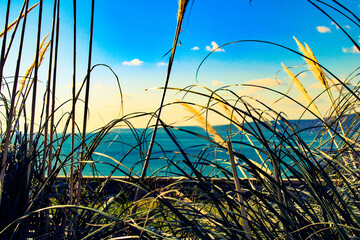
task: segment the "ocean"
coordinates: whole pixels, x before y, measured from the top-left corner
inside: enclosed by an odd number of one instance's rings
[[[98,176],[107,176],[111,173],[115,176],[125,176],[129,175],[136,176],[140,176],[152,133],[152,129],[114,129],[105,136],[92,155],[92,159],[84,169],[83,176],[92,176],[95,168]],[[204,138],[208,137],[206,133],[201,127],[181,127],[182,130],[173,129],[172,131],[180,145],[190,160],[203,175],[214,177],[224,177],[219,169],[222,168],[231,171],[231,167],[228,154],[226,150],[216,147]],[[174,177],[192,173],[190,167],[184,162],[184,158],[177,147],[164,129],[159,129],[157,133],[154,146],[149,164],[147,175]],[[233,145],[234,150],[244,155],[245,157],[261,164],[261,160],[258,154],[254,149],[257,148],[261,149],[264,144],[255,139],[257,138],[251,137],[252,144],[243,134],[237,134],[232,137]],[[300,133],[302,141],[308,144],[314,143],[314,139],[317,133],[312,127],[317,124],[311,120],[303,120],[301,124],[301,129],[306,129]],[[263,139],[267,139],[267,143],[275,149],[279,146],[280,140],[273,137],[273,133],[266,129],[262,128]],[[224,125],[215,127],[216,131],[225,139],[228,133],[233,133],[239,131],[234,127]],[[70,153],[71,143],[69,137],[62,146],[63,160],[68,153]],[[262,152],[261,157],[266,160],[268,156]],[[94,135],[89,135],[89,141],[94,138]],[[65,171],[69,171],[69,166],[68,164]],[[239,172],[241,178],[243,174]],[[66,173],[59,173],[63,175]]]

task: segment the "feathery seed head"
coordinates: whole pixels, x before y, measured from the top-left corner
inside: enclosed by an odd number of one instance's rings
[[[194,115],[194,119],[198,122],[200,127],[201,127],[208,132],[214,141],[220,145],[225,146],[224,140],[222,138],[211,125],[206,119],[206,118],[202,116],[202,114],[189,104],[177,100],[177,102],[181,104],[187,111]]]
[[[321,117],[321,115],[318,109],[314,103],[312,99],[306,90],[301,83],[291,71],[282,63],[281,63],[284,68],[284,71],[288,74],[291,79],[291,80],[295,85],[296,88],[309,104],[309,109],[319,117]]]
[[[298,41],[295,37],[293,37],[295,40],[298,46],[299,50],[306,58],[304,58],[307,63],[308,69],[312,72],[314,76],[326,89],[329,87],[323,71],[318,63],[318,62],[312,51],[309,46],[305,43],[305,46]]]

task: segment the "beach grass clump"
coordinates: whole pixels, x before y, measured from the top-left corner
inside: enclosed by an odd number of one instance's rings
[[[76,1],[74,1],[73,70],[72,98],[61,104],[56,103],[57,91],[56,87],[60,31],[60,0],[53,1],[52,27],[50,34],[42,32],[43,2],[31,6],[25,0],[16,20],[9,24],[9,17],[6,13],[5,29],[0,35],[3,42],[0,56],[1,100],[0,235],[1,239],[267,239],[356,239],[360,235],[359,174],[359,100],[358,69],[343,81],[319,63],[309,46],[295,39],[299,51],[274,43],[255,40],[250,42],[270,44],[292,52],[302,57],[308,69],[324,89],[314,98],[309,94],[293,68],[282,65],[283,71],[303,98],[298,101],[295,96],[262,86],[242,84],[227,86],[214,90],[196,85],[183,88],[169,88],[170,74],[188,1],[179,1],[178,20],[161,101],[157,111],[149,113],[132,113],[113,120],[93,132],[87,131],[87,125],[91,75],[94,68],[103,68],[112,72],[121,96],[120,79],[109,66],[102,64],[93,65],[91,58],[95,3],[91,3],[90,32],[87,68],[86,73],[80,73],[76,69]],[[29,63],[21,59],[28,14],[33,14],[36,8],[38,15],[34,60]],[[187,110],[201,130],[167,124],[161,112],[166,107],[177,107]],[[252,96],[240,95],[238,89],[243,87],[263,89],[277,96],[276,104],[269,104]],[[18,55],[13,77],[3,77],[7,54],[16,47]],[[303,113],[299,119],[289,120],[284,109],[277,109],[277,104],[285,100],[292,103]],[[356,15],[335,0],[332,6],[353,21],[357,21]],[[166,91],[176,91],[185,96],[182,100],[165,104]],[[47,73],[46,90],[42,93],[37,87],[41,70]],[[174,148],[164,149],[155,136],[161,131]],[[103,149],[120,146],[126,150],[116,157],[108,155]],[[138,118],[148,118],[148,125],[143,129],[137,129],[131,123]],[[320,111],[316,101],[321,98],[328,98],[327,112]],[[181,142],[180,134],[190,135],[195,142],[190,146]],[[155,170],[150,161],[160,160],[168,164]],[[227,124],[222,126],[213,126],[211,121],[214,116]],[[76,88],[76,77],[83,74],[84,79],[80,88]],[[16,34],[20,35],[15,45],[5,39],[13,39]],[[22,78],[20,71],[22,65],[29,66]],[[308,1],[325,13],[319,6],[320,1]],[[131,139],[122,135],[125,130],[132,134]],[[236,41],[228,44],[245,44],[250,41]],[[81,102],[85,103],[83,111],[77,111]],[[100,166],[106,166],[109,170],[104,174]],[[11,11],[8,3],[5,12]],[[42,96],[40,104],[36,96]],[[82,123],[75,122],[79,116]],[[113,177],[120,172],[122,177]],[[79,99],[84,92],[85,99]],[[303,116],[311,116],[310,121]],[[200,65],[204,64],[210,53]]]

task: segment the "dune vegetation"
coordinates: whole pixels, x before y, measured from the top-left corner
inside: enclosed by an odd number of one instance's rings
[[[360,213],[359,136],[359,108],[360,98],[357,68],[345,78],[339,78],[317,60],[309,45],[295,39],[298,49],[260,40],[241,40],[230,42],[219,47],[250,42],[265,44],[288,51],[298,56],[323,89],[319,96],[312,98],[302,84],[297,69],[286,65],[286,58],[281,71],[286,74],[306,104],[288,94],[265,86],[246,85],[250,88],[262,88],[278,96],[278,101],[291,101],[314,119],[307,125],[301,124],[302,118],[289,120],[285,111],[275,110],[276,103],[270,106],[250,96],[238,95],[235,89],[241,85],[225,86],[214,91],[204,86],[195,85],[182,88],[172,87],[170,76],[185,13],[193,1],[180,0],[176,28],[164,85],[158,88],[163,92],[158,111],[127,114],[113,120],[91,133],[87,131],[90,80],[92,70],[100,66],[92,63],[92,41],[95,4],[92,0],[91,31],[89,42],[87,70],[86,74],[77,72],[76,54],[76,1],[74,1],[73,76],[72,98],[59,106],[55,105],[59,46],[59,0],[54,0],[52,30],[46,37],[41,32],[43,1],[32,6],[25,0],[16,20],[12,22],[9,18],[10,2],[1,11],[5,16],[5,29],[0,34],[2,45],[0,60],[1,121],[0,214],[0,239],[300,239],[358,239],[360,235]],[[121,133],[120,124],[131,131],[136,141],[122,158],[116,159],[98,151],[102,144],[108,143],[108,134]],[[38,28],[34,60],[25,73],[20,72],[27,16],[34,13],[35,8],[38,14]],[[162,110],[168,107],[177,107],[187,111],[203,130],[205,134],[167,123],[162,119]],[[319,0],[307,0],[336,23],[322,7],[327,6],[337,11],[359,28],[360,20],[356,14],[335,0],[325,3]],[[206,142],[196,154],[177,137],[181,133]],[[163,149],[154,156],[154,146],[160,147],[156,137],[159,131],[166,133],[169,142],[173,142],[176,150]],[[148,171],[154,158],[164,158],[168,165],[160,169],[175,177],[166,180],[156,170]],[[18,54],[13,76],[9,77],[3,74],[8,54]],[[100,177],[97,167],[100,155],[113,170],[108,176]],[[38,92],[39,70],[47,71],[46,92]],[[315,99],[326,96],[329,103],[326,114],[319,112]],[[222,130],[209,124],[210,117],[215,115],[228,123]],[[132,125],[133,119],[149,118],[149,125],[140,131]],[[182,100],[167,103],[164,98],[169,90],[183,95]],[[134,166],[125,165],[127,154],[138,152]],[[77,90],[75,79],[78,74],[85,76],[82,85]],[[341,29],[360,52],[359,44],[339,25]],[[81,101],[85,110],[78,117],[75,108]],[[128,146],[127,140],[120,137],[109,140]],[[41,105],[40,120],[35,117],[35,107]],[[91,169],[92,176],[83,176],[84,168]],[[311,142],[305,141],[303,135],[314,134]],[[112,178],[115,171],[121,171],[123,178]],[[206,104],[193,101],[193,97],[204,99]],[[217,49],[215,49],[199,64],[199,68]],[[70,152],[64,148],[65,142],[71,142]],[[121,87],[116,73],[112,72],[117,82],[121,94]],[[135,165],[142,167],[140,175],[135,171]],[[60,128],[58,115],[65,124],[64,128]],[[65,105],[71,106],[70,111],[61,111]],[[43,58],[49,58],[48,65],[42,65]],[[249,157],[250,151],[258,157]],[[101,65],[111,71],[111,66]]]

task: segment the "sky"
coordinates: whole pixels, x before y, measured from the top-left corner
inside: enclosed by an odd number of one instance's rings
[[[306,42],[311,48],[318,60],[342,80],[359,66],[359,53],[350,41],[334,22],[305,0],[289,1],[248,0],[206,1],[195,0],[188,8],[185,17],[170,79],[170,87],[184,88],[190,85],[198,84],[214,90],[228,85],[251,83],[269,87],[286,92],[292,86],[288,77],[282,70],[281,62],[290,67],[302,65],[305,61],[296,54],[282,48],[263,43],[245,42],[228,45],[213,53],[203,64],[196,79],[196,70],[203,59],[215,48],[227,43],[240,40],[261,40],[273,42],[297,50],[294,36],[302,43]],[[169,55],[164,56],[171,48],[176,27],[178,0],[130,1],[96,1],[95,5],[94,34],[92,64],[105,64],[111,67],[119,79],[124,99],[124,113],[120,112],[120,96],[115,77],[106,67],[98,67],[92,72],[91,79],[89,131],[99,127],[123,114],[138,112],[153,112],[159,107],[162,91],[156,88],[163,86],[165,80]],[[62,1],[60,9],[60,45],[57,92],[57,106],[71,98],[73,31],[73,14],[72,1]],[[90,13],[91,1],[78,0],[77,23],[78,46],[77,51],[77,81],[80,85],[86,74],[89,43]],[[21,72],[25,72],[34,57],[34,51],[38,10],[30,12]],[[360,42],[359,28],[354,24],[326,6],[322,6],[355,40]],[[236,93],[253,96],[271,105],[279,97],[259,89],[239,87],[232,87]],[[190,115],[183,112],[179,106],[173,106],[164,111],[164,118],[169,123],[175,122],[179,125],[192,125],[194,122],[184,122],[184,117]],[[311,96],[315,96],[323,90],[309,72],[305,72],[299,77]],[[42,36],[50,32],[52,17],[52,1],[44,1]],[[298,118],[300,113],[293,105],[284,100],[278,103],[279,109],[286,109],[289,118]],[[17,55],[16,49],[11,53],[4,72],[4,76],[13,76]],[[48,55],[46,55],[40,75],[40,90],[46,86]],[[343,0],[342,3],[359,16],[360,0]],[[10,21],[15,19],[21,8],[22,1],[12,1]],[[0,26],[4,26],[6,0],[0,0]],[[170,91],[166,100],[169,103],[183,98],[183,94]],[[206,100],[188,94],[184,100],[206,104]],[[145,126],[149,118],[145,117],[133,120],[136,127]],[[326,103],[321,99],[317,102],[324,113],[328,108]],[[212,124],[224,124],[223,120],[213,117]],[[292,88],[290,94],[301,101],[299,94]],[[295,74],[305,70],[305,66],[293,70]],[[79,102],[78,109],[84,108]],[[39,96],[39,106],[43,99]],[[37,2],[30,0],[30,5]]]

